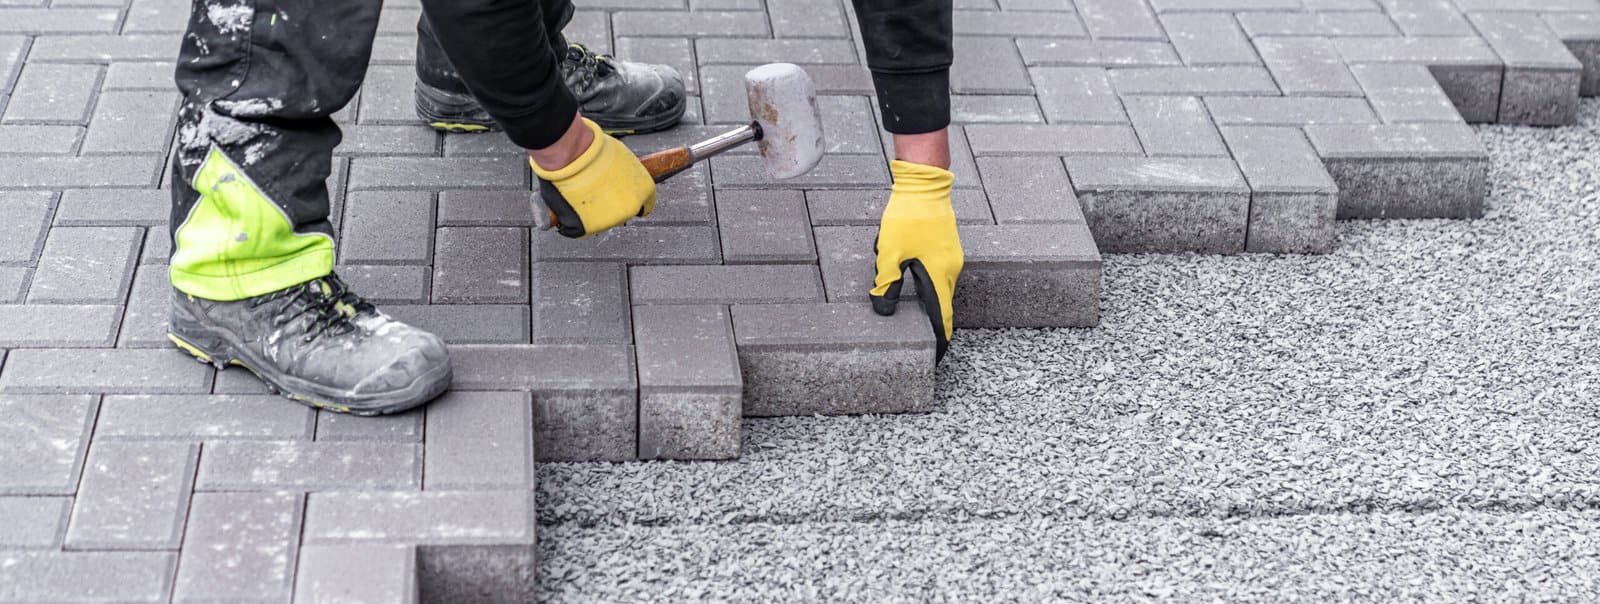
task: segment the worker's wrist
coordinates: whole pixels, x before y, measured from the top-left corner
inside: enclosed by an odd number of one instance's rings
[[[548,172],[558,171],[566,167],[576,160],[592,147],[595,141],[595,134],[579,115],[575,115],[565,132],[551,145],[538,149],[530,149],[527,154],[537,167]]]

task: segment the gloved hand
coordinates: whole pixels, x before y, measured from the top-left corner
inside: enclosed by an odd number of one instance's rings
[[[930,320],[937,340],[937,359],[943,359],[953,333],[953,294],[957,278],[965,262],[951,203],[951,192],[954,176],[951,172],[935,167],[896,160],[890,163],[894,182],[889,200],[882,216],[876,243],[876,278],[870,295],[874,311],[885,316],[895,313],[905,271],[909,270],[915,282],[917,293]]]
[[[622,142],[604,133],[598,125],[586,118],[582,118],[582,123],[592,131],[594,138],[591,146],[565,167],[548,172],[530,160],[530,164],[539,180],[540,194],[544,204],[554,214],[560,234],[573,238],[581,238],[619,226],[631,218],[648,216],[652,212],[656,199],[656,186],[651,176],[635,155]]]

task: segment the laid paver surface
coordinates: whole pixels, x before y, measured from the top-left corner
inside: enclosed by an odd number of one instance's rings
[[[1568,594],[1594,544],[1584,402],[1595,395],[1593,243],[1596,104],[1578,101],[1600,90],[1600,3],[1595,0],[958,0],[953,194],[968,260],[957,298],[958,345],[936,374],[927,322],[911,308],[887,320],[866,309],[873,229],[888,183],[883,136],[847,2],[626,0],[581,4],[566,34],[601,51],[674,64],[689,77],[691,114],[677,130],[626,139],[639,152],[695,141],[746,119],[742,73],[769,60],[803,64],[820,90],[829,155],[812,174],[771,182],[747,148],[664,183],[655,216],[582,242],[532,228],[530,175],[520,152],[499,135],[439,135],[418,124],[410,109],[416,1],[388,3],[364,91],[336,117],[347,133],[330,180],[344,276],[397,317],[440,333],[453,345],[457,388],[425,410],[377,420],[322,413],[270,396],[249,374],[197,365],[164,340],[173,53],[189,7],[169,1],[0,0],[0,443],[0,601],[287,601],[499,598],[780,597],[784,599],[1097,596],[1448,595],[1506,585],[1506,572],[1465,573],[1467,568],[1525,568],[1519,594]],[[1508,544],[1438,561],[1422,552],[1472,539]],[[1335,224],[1335,218],[1487,218],[1483,220]],[[564,461],[734,458],[722,463],[545,463]],[[1383,583],[1395,559],[1405,572],[1449,581]],[[1468,123],[1573,124],[1555,131]],[[822,419],[815,414],[932,411]]]

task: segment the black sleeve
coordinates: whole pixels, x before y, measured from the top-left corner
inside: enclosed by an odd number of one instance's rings
[[[578,111],[578,103],[565,85],[550,39],[560,33],[547,31],[550,15],[544,15],[541,3],[527,0],[422,0],[425,23],[473,96],[504,130],[514,143],[524,148],[535,149],[548,147],[561,137]]]
[[[935,131],[948,126],[950,120],[949,71],[953,58],[953,19],[952,0],[852,0],[861,29],[868,67],[871,71],[886,130],[896,134],[918,134]]]

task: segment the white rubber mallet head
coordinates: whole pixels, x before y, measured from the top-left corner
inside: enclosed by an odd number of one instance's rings
[[[746,73],[745,78],[750,114],[760,132],[757,141],[764,168],[775,179],[789,179],[806,173],[819,163],[824,152],[823,131],[814,85],[808,75],[797,65],[786,63],[774,63],[757,67]]]

